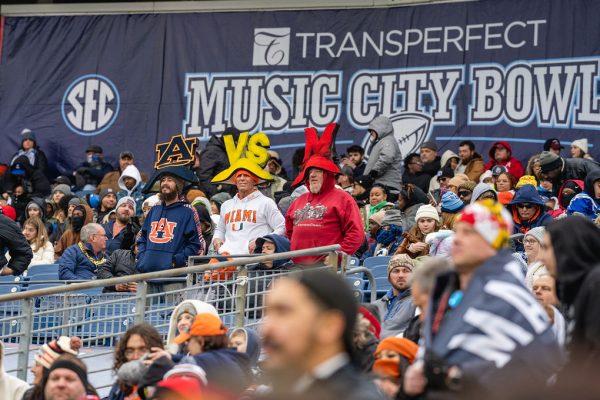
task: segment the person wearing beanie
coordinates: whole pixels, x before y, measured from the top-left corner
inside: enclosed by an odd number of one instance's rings
[[[47,157],[44,152],[40,148],[36,136],[36,134],[26,127],[21,133],[21,143],[19,148],[12,158],[10,165],[12,166],[15,162],[15,160],[21,156],[27,157],[32,168],[39,171],[45,175],[48,168],[48,162]]]
[[[368,129],[372,146],[366,168],[364,174],[373,178],[374,182],[390,188],[400,190],[402,182],[401,168],[402,157],[398,143],[394,135],[394,128],[390,119],[385,116],[381,115],[374,118],[369,124]]]
[[[231,199],[232,197],[229,193],[225,192],[215,193],[210,199],[211,205],[211,210],[212,214],[220,215],[220,212],[222,204],[226,201]]]
[[[405,338],[393,337],[388,337],[380,342],[375,351],[375,362],[373,368],[373,372],[377,377],[375,381],[379,389],[390,399],[395,399],[400,389],[402,379],[408,366],[413,364],[416,358],[418,348],[417,344]]]
[[[441,168],[447,166],[441,164],[441,157],[437,154],[438,148],[436,142],[432,140],[423,143],[420,147],[420,157],[422,164],[422,171],[429,176],[430,179],[434,177]]]
[[[155,206],[160,204],[161,200],[159,194],[154,194],[145,199],[143,203],[142,204],[142,213],[143,213],[141,218],[145,219],[147,216],[151,208]],[[143,219],[141,222],[143,223]]]
[[[408,396],[417,396],[427,391],[429,396],[442,397],[447,395],[460,396],[475,389],[479,396],[493,396],[499,389],[498,382],[514,382],[524,379],[530,384],[544,385],[547,379],[558,371],[564,360],[564,355],[557,344],[545,311],[523,284],[521,275],[515,268],[514,258],[507,249],[512,228],[512,218],[502,205],[491,200],[484,200],[466,206],[456,226],[451,257],[456,270],[437,275],[423,329],[426,347],[436,358],[425,358],[424,362],[410,366],[406,374],[403,389]],[[519,335],[512,334],[503,328],[510,324],[512,332],[519,331]],[[507,342],[508,346],[497,347],[499,339]],[[520,303],[513,302],[518,297]],[[543,360],[538,359],[543,353]]]
[[[402,182],[405,184],[413,184],[418,187],[426,193],[429,189],[431,177],[423,171],[423,164],[418,153],[411,153],[406,156],[403,161],[404,167],[404,172],[402,176]]]
[[[53,191],[52,198],[57,204],[63,196],[72,194],[71,190],[69,186],[65,184],[59,184],[54,187]]]
[[[492,183],[493,185],[493,174],[491,170],[487,170],[480,176],[479,183],[483,183],[491,185]]]
[[[582,139],[578,139],[571,142],[570,152],[572,158],[583,158],[594,161],[592,157],[588,151],[588,141],[586,137]]]
[[[471,200],[474,188],[475,188],[476,184],[476,182],[472,181],[467,181],[462,183],[458,186],[457,191],[458,196],[463,203],[465,205],[469,204]]]
[[[402,216],[400,211],[396,209],[387,209],[384,213],[380,226],[376,236],[376,242],[370,246],[361,258],[363,261],[367,258],[375,256],[385,256],[395,254],[396,250],[403,240],[402,231]]]
[[[373,185],[373,180],[369,175],[364,175],[355,179],[353,186],[352,195],[358,205],[361,206],[365,205],[368,201],[370,196],[370,191]]]
[[[525,185],[531,185],[535,187],[539,186],[538,185],[537,179],[532,175],[523,175],[518,181],[515,186],[515,189],[518,189]]]
[[[436,208],[428,204],[426,204],[419,207],[415,217],[416,225],[407,232],[403,234],[404,239],[395,254],[406,254],[412,258],[429,255],[429,247],[425,242],[425,237],[430,233],[438,231],[441,226],[441,220]]]
[[[381,228],[381,224],[385,215],[386,210],[380,210],[369,217],[369,227],[368,231],[369,235],[366,240],[369,242],[369,246],[376,243],[377,234],[380,228]]]
[[[115,221],[111,221],[103,225],[105,230],[107,239],[106,248],[107,256],[118,249],[130,250],[140,229],[138,220],[135,216],[137,207],[134,198],[127,196],[120,198],[115,209],[116,217]]]
[[[399,254],[392,257],[388,264],[388,280],[391,286],[387,293],[380,299],[375,302],[378,307],[381,317],[381,338],[399,335],[403,333],[411,319],[415,316],[416,307],[412,301],[409,281],[413,271],[416,267],[417,261],[413,259],[406,254]]]
[[[513,234],[521,233],[525,234],[531,229],[540,226],[546,226],[554,219],[545,211],[545,203],[533,185],[523,185],[516,193],[512,201],[507,205],[512,214],[514,227]],[[523,244],[518,242],[515,247],[515,251],[523,252]]]
[[[42,398],[47,400],[58,399],[70,399],[99,398],[97,393],[93,386],[89,383],[87,368],[85,363],[72,354],[62,354],[48,369],[48,373],[44,375],[40,385],[43,396]]]
[[[454,177],[449,180],[447,186],[447,190],[453,192],[458,195],[458,187],[462,184],[466,182],[468,182],[468,178],[466,175],[462,174],[455,174]]]
[[[273,398],[372,400],[380,399],[376,387],[360,373],[354,347],[354,332],[358,311],[358,306],[350,288],[340,276],[328,270],[304,270],[296,274],[286,275],[279,279],[272,289],[266,296],[266,318],[262,326],[263,346],[266,357],[263,364],[265,371],[273,381]]]
[[[535,278],[536,278],[546,271],[546,269],[542,261],[542,248],[544,237],[546,231],[545,227],[541,226],[539,227],[533,228],[526,233],[522,241],[527,264],[527,270],[525,280],[525,285],[531,290]]]
[[[115,209],[118,200],[116,192],[111,188],[105,188],[100,191],[99,198],[99,204],[96,210],[96,218],[95,222],[103,223],[104,217],[110,212]]]
[[[447,192],[442,196],[441,207],[441,229],[453,229],[454,223],[458,215],[465,205],[457,195],[452,192]]]
[[[34,377],[33,382],[32,380],[33,385],[37,385],[41,382],[44,372],[48,370],[55,361],[59,357],[63,354],[77,355],[82,343],[80,338],[76,336],[70,337],[62,336],[42,345],[34,357],[34,364],[31,370]]]
[[[543,177],[551,181],[555,190],[562,185],[562,183],[568,180],[584,180],[589,174],[600,171],[600,164],[594,161],[583,158],[572,158],[566,159],[559,156],[554,153],[547,151],[540,153],[540,165]]]
[[[492,170],[494,166],[503,166],[518,180],[524,173],[524,169],[522,163],[517,159],[513,155],[512,149],[509,143],[505,141],[498,141],[491,146],[489,152],[490,161],[485,166],[485,170]]]
[[[14,159],[9,170],[1,177],[0,186],[3,194],[11,190],[14,192],[17,186],[22,186],[29,196],[34,197],[39,197],[43,198],[53,192],[49,181],[45,174],[40,170],[33,167],[29,158],[23,154]]]

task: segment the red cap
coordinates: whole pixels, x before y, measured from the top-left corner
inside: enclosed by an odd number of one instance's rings
[[[158,382],[157,386],[158,390],[163,389],[167,389],[168,391],[176,393],[184,399],[188,400],[195,400],[201,398],[202,387],[200,382],[194,378],[182,376],[177,376]]]

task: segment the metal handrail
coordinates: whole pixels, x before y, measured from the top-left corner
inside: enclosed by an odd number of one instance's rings
[[[62,293],[108,286],[113,286],[119,284],[143,281],[154,279],[173,277],[185,274],[198,273],[221,268],[238,266],[246,264],[284,259],[289,259],[295,257],[322,255],[328,253],[339,251],[341,247],[338,244],[326,246],[267,255],[251,256],[230,261],[220,262],[212,264],[193,265],[193,266],[139,274],[99,280],[92,280],[87,282],[32,290],[28,291],[0,295],[0,302],[26,299]],[[189,257],[192,264],[195,257]]]
[[[346,270],[345,274],[348,275],[359,273],[364,273],[369,281],[369,287],[371,296],[370,298],[373,303],[377,298],[377,294],[376,281],[372,271],[365,267],[358,267]]]

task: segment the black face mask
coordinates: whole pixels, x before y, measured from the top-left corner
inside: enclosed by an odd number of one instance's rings
[[[73,231],[79,232],[82,228],[84,224],[84,217],[82,216],[73,216],[72,219],[71,223]]]
[[[576,195],[575,193],[571,194],[563,194],[561,197],[561,201],[563,205],[565,208],[568,207],[571,201]]]

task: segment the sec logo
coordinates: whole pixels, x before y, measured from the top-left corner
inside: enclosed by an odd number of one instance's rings
[[[91,136],[99,134],[107,130],[113,124],[117,117],[119,112],[120,102],[119,94],[113,82],[101,75],[96,75],[92,74],[83,76],[77,79],[69,85],[63,97],[62,104],[62,116],[65,123],[70,130],[80,135],[87,136]]]

